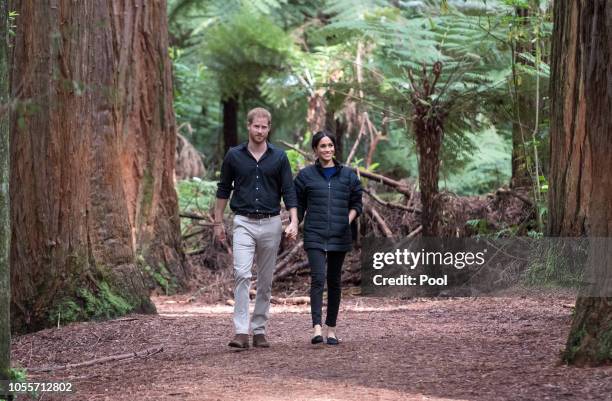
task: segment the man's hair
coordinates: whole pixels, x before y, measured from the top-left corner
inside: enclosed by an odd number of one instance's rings
[[[257,107],[250,110],[247,115],[247,122],[250,126],[255,118],[259,118],[263,117],[267,118],[269,126],[271,123],[271,113],[267,110],[265,108]]]

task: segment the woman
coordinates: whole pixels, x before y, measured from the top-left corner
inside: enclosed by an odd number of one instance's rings
[[[336,323],[341,297],[341,270],[346,253],[351,249],[352,239],[350,224],[362,211],[362,191],[359,179],[353,170],[340,164],[334,157],[336,142],[335,136],[323,130],[312,137],[312,147],[316,157],[315,163],[299,171],[295,181],[295,185],[298,198],[298,216],[300,221],[304,218],[304,245],[311,270],[311,287],[310,292],[312,321],[314,332],[311,343],[315,344],[323,342],[321,323],[323,291],[327,269],[328,303],[326,320],[327,332],[327,344],[336,346],[339,342],[336,332]]]

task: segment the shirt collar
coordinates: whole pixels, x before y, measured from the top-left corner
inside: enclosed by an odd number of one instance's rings
[[[267,153],[271,152],[276,149],[276,145],[275,147],[271,142],[267,141],[267,148],[265,153]],[[248,141],[246,141],[237,146],[239,147],[239,149],[244,151],[248,151]]]

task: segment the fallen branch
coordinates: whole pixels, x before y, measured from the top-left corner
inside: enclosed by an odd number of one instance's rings
[[[380,215],[373,207],[369,206],[367,207],[366,208],[366,212],[369,213],[376,222],[380,229],[382,230],[385,237],[389,238],[393,237],[393,234],[384,220]]]
[[[414,237],[421,232],[423,228],[422,225],[419,225],[416,229],[409,233],[407,237],[405,238],[409,239]]]
[[[143,351],[114,355],[90,360],[78,363],[52,366],[27,368],[28,371],[33,372],[46,372],[50,371],[67,369],[84,367],[107,362],[116,361],[139,357],[142,358],[154,355],[163,351],[163,347],[156,347],[154,348],[150,348]]]
[[[235,280],[231,279],[226,279],[228,280],[221,281],[221,282],[217,280],[217,281],[208,285],[202,287],[197,290],[187,299],[187,303],[194,302],[203,292],[207,291],[211,288],[214,287],[216,288],[223,287],[226,285],[230,284]]]
[[[191,233],[187,234],[182,237],[183,239],[184,240],[204,233],[210,230],[208,229],[200,229],[202,230],[197,230]],[[213,225],[211,224],[205,224],[208,225]]]
[[[274,279],[277,280],[282,279],[295,272],[301,269],[309,266],[309,262],[307,261],[302,261],[304,262],[297,263],[289,266],[283,270],[276,273],[275,274]]]
[[[345,163],[349,165],[354,155],[355,154],[360,141],[361,137],[365,135],[365,127],[367,116],[367,112],[364,112],[362,117],[361,126],[359,132],[353,145],[350,151]]]
[[[179,213],[179,217],[186,218],[188,218],[196,220],[209,220],[209,216],[200,215],[192,213],[187,212]],[[206,226],[211,226],[214,224],[212,223],[200,223],[201,225]]]
[[[193,256],[205,253],[209,248],[207,246],[206,248],[202,248],[197,250],[186,252],[184,253],[189,256]]]
[[[310,304],[310,298],[306,296],[303,296],[299,297],[290,297],[286,298],[272,297],[270,301],[271,303],[276,304],[288,304],[293,305]]]
[[[367,194],[374,200],[378,203],[383,206],[400,209],[403,210],[410,212],[421,213],[421,210],[417,208],[410,207],[399,204],[386,201],[385,201],[379,197],[370,190],[367,188],[363,187],[363,191]]]
[[[400,182],[376,173],[369,172],[360,168],[349,166],[348,167],[352,169],[359,175],[367,178],[371,180],[376,181],[391,187],[397,191],[405,195],[410,198],[411,196],[411,192],[408,186]]]
[[[275,272],[278,272],[286,266],[290,260],[299,250],[303,245],[303,241],[300,241],[293,246],[290,251],[281,261],[277,263],[275,270]]]
[[[285,141],[282,140],[278,141],[283,144],[285,146],[299,153],[312,163],[314,160],[314,159],[313,155],[308,153],[289,143]]]

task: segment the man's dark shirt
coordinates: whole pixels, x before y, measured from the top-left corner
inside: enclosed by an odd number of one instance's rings
[[[221,174],[216,196],[222,199],[228,199],[233,189],[233,193],[230,203],[231,210],[238,214],[262,213],[269,214],[278,214],[280,210],[280,199],[281,193],[287,210],[297,206],[297,198],[294,187],[291,169],[286,153],[268,142],[267,149],[258,162],[248,150],[246,142],[230,149],[225,156],[221,169]]]

